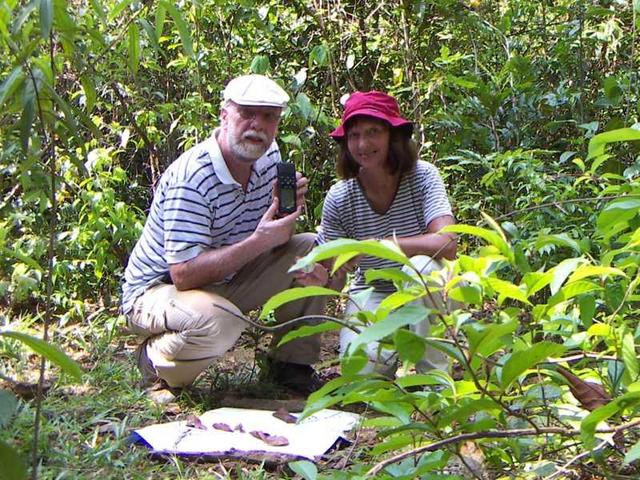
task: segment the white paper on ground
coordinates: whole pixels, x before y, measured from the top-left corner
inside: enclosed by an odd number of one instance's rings
[[[325,453],[339,437],[356,425],[359,419],[359,415],[352,413],[326,409],[320,411],[297,424],[289,424],[273,416],[274,411],[231,408],[221,408],[203,413],[199,418],[207,430],[202,430],[187,426],[185,421],[179,421],[153,425],[134,431],[157,453],[192,455],[233,453],[244,452],[268,452],[303,457],[311,460]],[[250,431],[258,431],[286,438],[290,443],[285,446],[272,446],[250,435]],[[238,431],[228,432],[212,428],[214,423],[223,423],[234,429],[241,424],[244,433]]]

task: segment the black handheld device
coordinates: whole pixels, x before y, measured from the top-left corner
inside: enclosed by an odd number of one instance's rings
[[[296,210],[296,176],[295,167],[293,163],[280,162],[282,163],[277,163],[277,184],[279,199],[279,204],[278,215],[284,215],[292,213]]]

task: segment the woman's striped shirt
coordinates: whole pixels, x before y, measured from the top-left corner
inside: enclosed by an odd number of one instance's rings
[[[430,222],[439,217],[452,214],[445,187],[437,168],[428,162],[418,161],[415,169],[404,174],[401,179],[394,199],[389,209],[383,214],[376,213],[369,203],[357,178],[342,180],[332,186],[324,201],[321,228],[317,240],[318,245],[341,237],[359,240],[386,237],[407,237],[425,233]],[[363,274],[369,269],[392,268],[401,268],[399,264],[387,260],[366,256],[361,260],[351,287],[352,292],[367,288]],[[393,292],[394,288],[390,282],[375,281],[371,284],[380,292]]]

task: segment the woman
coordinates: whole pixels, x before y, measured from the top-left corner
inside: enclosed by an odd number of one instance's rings
[[[316,242],[322,243],[339,238],[362,240],[383,238],[395,241],[406,255],[412,258],[413,265],[425,274],[442,267],[437,261],[441,258],[454,259],[456,252],[456,243],[454,234],[438,233],[443,227],[455,223],[443,183],[437,169],[432,164],[418,160],[417,147],[411,139],[413,124],[401,116],[396,100],[392,96],[376,91],[353,93],[347,100],[340,125],[330,134],[339,144],[337,168],[341,180],[331,188],[325,199],[320,233]],[[364,274],[367,270],[400,266],[387,260],[366,256],[360,258],[349,291],[352,295],[373,285],[374,289],[363,310],[375,310],[382,300],[395,291],[393,284],[381,280],[366,285]],[[375,344],[368,347],[370,364],[367,370],[388,374],[395,372],[396,359]],[[418,370],[447,369],[447,360],[435,350],[428,350],[423,361],[418,363]],[[304,284],[327,284],[327,275],[322,266],[318,266],[311,274],[299,274],[299,281]],[[342,356],[356,333],[344,328],[341,332],[340,349]],[[414,332],[423,336],[429,336],[429,321],[413,327]],[[345,314],[347,318],[358,311],[359,306],[349,301]],[[341,287],[339,278],[328,282],[332,288]],[[430,307],[429,298],[419,300]]]

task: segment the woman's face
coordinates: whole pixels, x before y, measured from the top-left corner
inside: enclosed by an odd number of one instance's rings
[[[346,132],[347,145],[349,152],[357,164],[362,168],[385,168],[388,159],[390,138],[390,130],[389,126],[386,122],[369,117],[356,117],[348,126]]]

